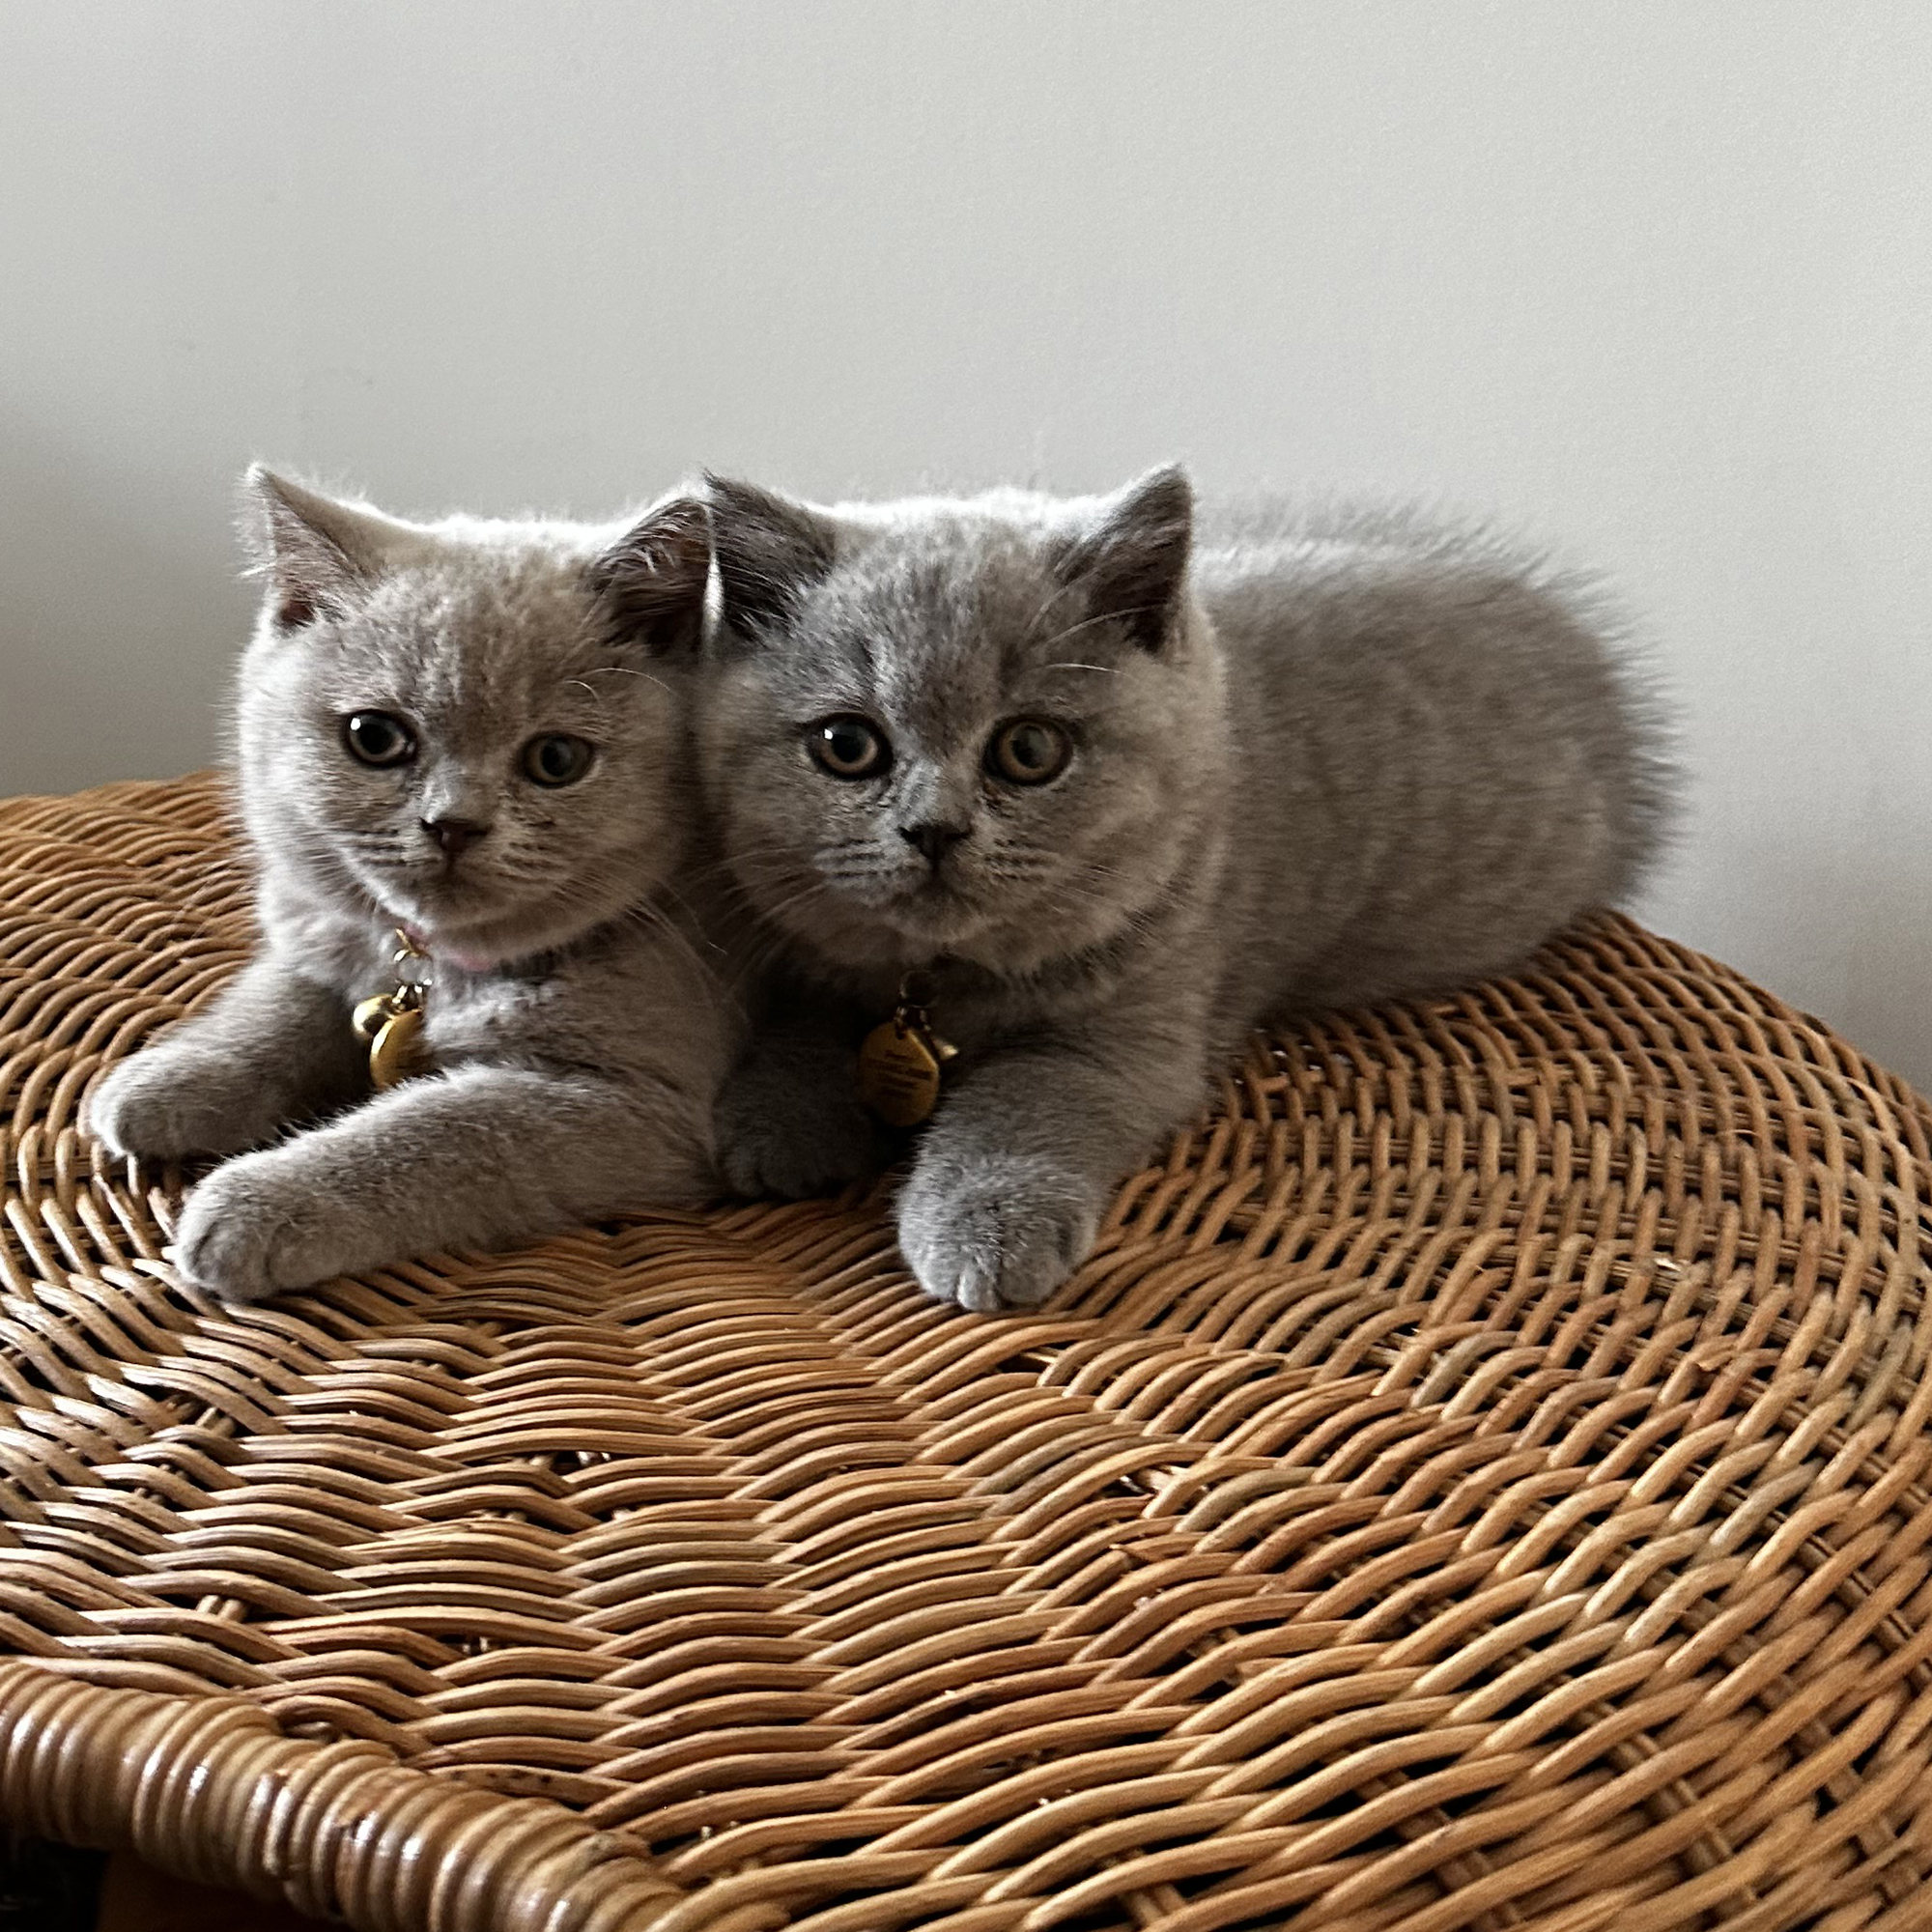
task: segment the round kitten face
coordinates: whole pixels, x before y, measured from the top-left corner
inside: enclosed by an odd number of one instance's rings
[[[682,817],[673,798],[680,721],[668,681],[607,639],[581,555],[550,533],[462,538],[428,535],[389,553],[374,581],[345,582],[330,597],[269,611],[246,663],[239,723],[246,811],[267,853],[292,859],[382,922],[412,924],[458,963],[483,965],[557,947],[637,904],[664,881],[682,853]]]
[[[1079,583],[1064,583],[1051,567],[1061,542],[1008,519],[928,510],[902,525],[845,534],[829,569],[798,590],[779,626],[752,639],[720,666],[700,727],[706,776],[737,887],[763,916],[834,966],[903,968],[955,955],[1009,974],[1109,939],[1168,890],[1203,793],[1221,784],[1219,665],[1180,619],[1158,649],[1149,648]]]

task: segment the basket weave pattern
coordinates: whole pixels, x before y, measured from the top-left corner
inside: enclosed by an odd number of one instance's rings
[[[1048,1310],[994,1321],[929,1305],[909,1286],[875,1201],[639,1218],[500,1256],[437,1257],[258,1309],[225,1310],[179,1289],[162,1256],[182,1177],[107,1162],[73,1128],[87,1081],[221,983],[248,946],[244,883],[210,781],[0,805],[0,1811],[33,1831],[137,1847],[178,1868],[395,1932],[1204,1931],[1932,1926],[1932,1189],[1926,1104],[1842,1042],[1721,967],[1616,920],[1551,949],[1524,980],[1260,1042],[1213,1110],[1122,1195],[1095,1257]]]

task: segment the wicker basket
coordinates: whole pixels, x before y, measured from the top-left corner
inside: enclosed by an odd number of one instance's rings
[[[17,1825],[394,1932],[1235,1931],[1932,1926],[1932,1395],[1926,1104],[1845,1044],[1719,966],[1615,920],[1549,951],[1531,977],[1426,1006],[1352,1015],[1257,1047],[1212,1114],[1122,1192],[1096,1256],[1049,1310],[994,1321],[927,1304],[910,1287],[876,1204],[812,1204],[626,1221],[506,1256],[439,1257],[256,1310],[225,1310],[180,1290],[161,1256],[180,1177],[110,1166],[71,1124],[92,1075],[215,987],[247,946],[244,894],[213,782],[204,779],[0,806],[0,1090],[8,1183],[0,1239],[0,1811]]]

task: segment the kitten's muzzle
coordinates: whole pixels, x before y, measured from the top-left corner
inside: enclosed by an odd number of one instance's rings
[[[452,817],[440,817],[421,821],[424,832],[452,863],[486,835],[490,828],[486,823]]]
[[[959,825],[931,821],[899,828],[900,836],[923,856],[934,871],[938,870],[947,853],[971,834],[971,825]]]

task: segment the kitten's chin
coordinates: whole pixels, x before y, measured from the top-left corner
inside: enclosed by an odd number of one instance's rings
[[[912,904],[888,908],[885,916],[908,963],[923,963],[938,955],[961,951],[988,930],[991,921],[983,911],[958,898],[935,899],[923,896]]]
[[[851,900],[819,900],[806,913],[780,904],[771,911],[772,924],[807,952],[842,971],[856,967],[898,973],[930,965],[943,956],[959,952],[987,928],[984,914],[957,904],[942,912],[929,905],[923,907]]]
[[[984,903],[956,880],[923,873],[912,882],[878,882],[851,895],[843,923],[867,950],[881,947],[892,953],[891,964],[901,967],[923,965],[942,954],[955,951],[988,929],[993,918]]]
[[[1102,900],[1069,906],[1050,896],[1015,898],[1011,893],[996,895],[988,905],[953,888],[942,892],[921,891],[881,911],[880,923],[890,926],[898,942],[901,967],[923,966],[947,956],[971,963],[1000,976],[1032,973],[1054,959],[1117,940],[1134,923],[1131,908]]]
[[[569,946],[626,911],[626,902],[576,896],[552,896],[525,903],[507,903],[474,888],[455,891],[439,881],[439,890],[398,892],[392,887],[380,897],[385,913],[430,953],[467,972],[478,973]]]

